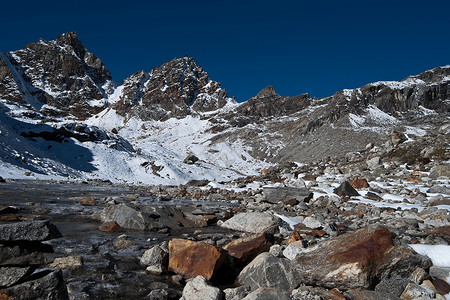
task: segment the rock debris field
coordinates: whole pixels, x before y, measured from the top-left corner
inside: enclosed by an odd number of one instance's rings
[[[437,158],[425,163],[419,156],[415,161],[394,155],[381,155],[369,146],[365,152],[351,154],[351,159],[327,159],[309,165],[287,164],[277,165],[264,170],[261,175],[242,178],[229,182],[215,183],[204,180],[194,180],[180,186],[141,186],[119,185],[98,181],[75,182],[8,180],[0,183],[0,269],[0,296],[9,299],[312,299],[449,299],[450,287],[450,233],[449,212],[450,206],[449,165]]]

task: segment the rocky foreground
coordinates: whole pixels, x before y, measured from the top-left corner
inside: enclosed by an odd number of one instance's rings
[[[450,192],[449,185],[450,171],[447,140],[439,136],[427,137],[416,143],[408,143],[401,133],[393,132],[391,142],[382,147],[369,146],[360,152],[349,153],[341,159],[328,159],[307,165],[287,164],[271,167],[258,176],[242,178],[233,182],[213,183],[199,179],[179,186],[149,186],[115,187],[107,183],[91,182],[69,186],[49,201],[54,187],[62,182],[43,183],[39,188],[25,190],[26,183],[2,182],[0,220],[5,224],[0,226],[0,274],[1,296],[5,299],[124,299],[383,299],[448,299],[450,270],[448,262],[450,233]],[[421,244],[438,246],[438,259],[421,255],[414,246]],[[19,186],[33,197],[8,206]],[[48,190],[46,194],[39,197],[34,192]],[[61,229],[62,239],[52,222]],[[48,218],[52,223],[40,221]],[[25,290],[33,295],[23,294]]]

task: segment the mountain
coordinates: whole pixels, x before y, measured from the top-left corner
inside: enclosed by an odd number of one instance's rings
[[[450,66],[439,67],[401,81],[385,81],[372,83],[356,89],[340,91],[329,97],[318,99],[305,94],[292,97],[278,95],[273,86],[266,87],[255,96],[239,104],[190,57],[176,58],[149,71],[141,70],[131,75],[121,83],[115,82],[103,62],[85,48],[74,32],[64,34],[52,41],[41,40],[30,44],[19,50],[0,54],[0,176],[8,178],[21,178],[31,176],[46,179],[52,178],[97,179],[148,184],[181,184],[193,179],[206,179],[218,182],[248,175],[256,175],[269,166],[288,162],[309,163],[325,159],[347,157],[349,153],[362,153],[369,143],[388,152],[392,148],[391,135],[393,130],[405,134],[410,145],[427,141],[430,136],[445,142],[449,133]]]

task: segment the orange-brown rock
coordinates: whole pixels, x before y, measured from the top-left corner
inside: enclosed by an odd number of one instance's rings
[[[318,237],[322,237],[326,235],[326,232],[324,230],[318,229],[313,229],[312,231],[312,235]]]
[[[185,278],[192,278],[201,275],[209,281],[216,273],[226,256],[225,251],[220,250],[213,246],[208,244],[182,239],[172,239],[169,243],[169,270],[183,276]]]
[[[289,238],[287,242],[288,245],[296,241],[302,240],[303,239],[300,234],[299,231],[294,231],[290,237]]]
[[[349,182],[351,186],[352,186],[356,189],[367,188],[369,187],[369,185],[366,179],[363,178],[352,180]]]
[[[90,197],[86,197],[81,200],[80,199],[80,204],[83,205],[90,206],[97,205],[97,201],[92,197],[88,196]]]
[[[438,293],[442,295],[445,295],[450,293],[450,285],[445,281],[441,279],[433,279],[433,282],[432,282]]]
[[[284,201],[281,201],[284,205],[289,206],[294,206],[298,204],[300,202],[295,198],[287,200]]]
[[[252,261],[256,256],[263,252],[268,252],[272,243],[272,237],[267,234],[263,233],[264,234],[254,235],[249,237],[243,238],[238,239],[231,242],[224,247],[224,250],[227,250],[230,256],[237,258],[242,265],[246,265]]]
[[[421,179],[417,176],[411,176],[407,179],[409,182],[413,182],[417,183],[421,181]]]
[[[107,222],[102,224],[98,229],[101,231],[106,232],[116,232],[121,230],[121,227],[114,221],[110,221],[112,222]]]
[[[341,235],[333,239],[321,242],[308,252],[298,256],[293,266],[295,278],[300,282],[307,284],[313,284],[328,288],[350,289],[359,288],[366,289],[371,287],[376,280],[387,274],[406,277],[419,267],[426,268],[430,266],[430,260],[416,253],[410,248],[394,247],[393,233],[384,227],[376,224],[358,230],[352,233]]]

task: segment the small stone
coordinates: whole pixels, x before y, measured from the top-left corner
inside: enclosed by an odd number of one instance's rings
[[[93,206],[98,204],[97,200],[92,197],[88,196],[90,197],[86,197],[80,200],[80,204],[86,206]]]
[[[408,300],[419,299],[417,298],[426,299],[430,299],[434,298],[436,293],[432,290],[430,288],[421,286],[411,283],[409,284],[408,284],[401,296],[402,299]]]
[[[336,194],[342,197],[348,197],[355,196],[359,196],[359,193],[352,187],[348,181],[345,181],[337,188],[332,191]]]
[[[50,267],[53,268],[64,269],[73,270],[78,268],[82,266],[83,264],[82,257],[80,256],[69,256],[67,257],[55,258],[54,262],[50,264]]]
[[[140,260],[141,265],[146,266],[146,271],[149,273],[158,275],[163,274],[167,271],[168,261],[169,256],[167,251],[160,246],[156,245],[144,253]]]
[[[349,184],[355,188],[356,189],[369,188],[369,185],[366,179],[362,178],[358,179],[357,179],[349,181]]]
[[[117,232],[121,230],[121,227],[114,221],[109,221],[111,222],[106,222],[101,225],[98,229],[101,231],[106,232]]]

